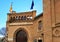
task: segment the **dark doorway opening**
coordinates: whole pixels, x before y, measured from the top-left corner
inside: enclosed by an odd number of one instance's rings
[[[42,40],[38,40],[38,42],[42,42]]]
[[[21,30],[17,32],[16,37],[16,42],[27,42],[27,35],[25,31]]]

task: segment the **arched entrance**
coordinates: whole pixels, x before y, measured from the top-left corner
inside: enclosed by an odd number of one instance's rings
[[[16,35],[16,42],[27,42],[27,35],[25,31],[21,30],[17,32]]]

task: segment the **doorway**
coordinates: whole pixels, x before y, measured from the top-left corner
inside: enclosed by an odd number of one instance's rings
[[[38,42],[42,42],[42,40],[38,40]]]
[[[27,42],[27,35],[25,31],[21,30],[17,32],[16,35],[16,42]]]

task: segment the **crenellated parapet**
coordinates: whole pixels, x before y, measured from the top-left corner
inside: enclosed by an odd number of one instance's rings
[[[33,21],[35,16],[36,16],[36,11],[30,11],[32,12],[28,12],[20,13],[14,13],[16,12],[12,13],[8,13],[8,18],[7,22],[11,22],[9,23],[16,22],[25,22],[23,21],[27,22],[26,21],[28,22]]]

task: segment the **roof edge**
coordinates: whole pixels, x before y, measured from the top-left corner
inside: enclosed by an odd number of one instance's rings
[[[38,15],[33,19],[35,20],[44,15],[42,14],[44,13],[42,13]]]

